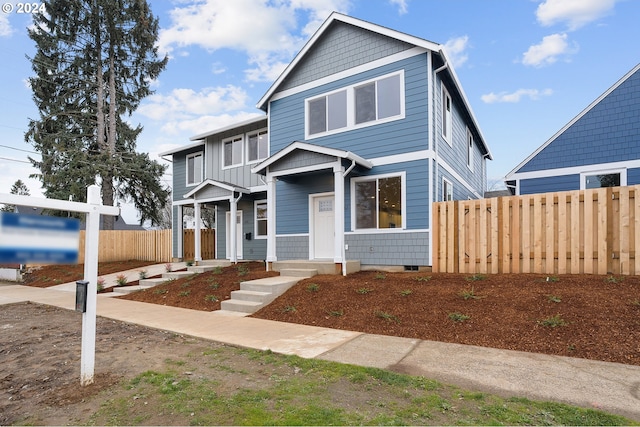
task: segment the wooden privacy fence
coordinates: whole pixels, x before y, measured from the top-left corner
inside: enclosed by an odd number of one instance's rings
[[[201,229],[201,258],[205,260],[208,259],[215,259],[215,229]],[[186,260],[193,260],[195,256],[195,229],[185,229],[183,232],[183,258]]]
[[[141,230],[143,231],[131,230],[121,231],[101,230],[99,237],[99,262],[135,260],[152,261],[160,263],[171,262],[172,258],[172,238],[171,229],[165,230]],[[79,262],[84,264],[85,231],[80,231]]]
[[[640,185],[484,199],[433,203],[433,271],[442,272],[481,273],[611,274],[640,275],[640,258],[637,254],[640,247]]]

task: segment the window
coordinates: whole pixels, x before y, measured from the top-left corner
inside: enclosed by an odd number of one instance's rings
[[[452,109],[451,98],[443,83],[442,83],[442,104],[441,121],[442,135],[445,140],[452,146]]]
[[[330,131],[346,127],[347,125],[347,94],[346,89],[338,92],[317,98],[308,102],[308,107],[309,119],[308,128],[311,135]]]
[[[268,157],[268,131],[260,131],[260,132],[248,135],[247,142],[247,160],[249,163],[258,161],[264,159]]]
[[[234,166],[242,164],[243,139],[241,135],[232,139],[228,140],[223,143],[223,166],[226,167]]]
[[[194,185],[198,184],[202,182],[203,172],[203,153],[201,152],[191,154],[186,157],[186,185]]]
[[[443,178],[442,193],[443,197],[443,201],[452,201],[453,199],[453,186],[451,182],[445,178]]]
[[[267,236],[267,200],[255,201],[255,236],[258,238]]]
[[[318,136],[328,133],[376,124],[384,121],[402,118],[404,114],[404,107],[403,72],[392,74],[360,84],[307,100],[306,105],[306,112],[307,124],[306,131],[307,137]]]
[[[606,173],[600,174],[584,175],[584,189],[588,189],[608,187],[614,187],[622,185],[621,182],[621,173]]]
[[[402,176],[386,176],[375,178],[359,178],[353,181],[353,188],[355,204],[354,210],[355,218],[355,229],[382,229],[403,228],[403,212],[402,207],[404,203],[404,197],[403,180]]]
[[[467,167],[471,170],[473,171],[473,153],[474,149],[473,136],[470,130],[467,127]]]

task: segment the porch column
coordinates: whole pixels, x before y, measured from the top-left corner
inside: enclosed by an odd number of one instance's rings
[[[194,246],[194,262],[196,265],[202,260],[201,255],[201,204],[197,202],[194,203],[195,221]]]
[[[182,259],[184,258],[184,226],[183,209],[183,205],[177,205],[177,218],[174,218],[175,225],[177,230],[178,236],[176,236],[177,248],[176,257]]]
[[[343,262],[344,236],[344,177],[343,175],[345,170],[340,159],[334,169],[334,197],[335,201],[334,218],[334,262],[342,264]]]
[[[267,254],[266,259],[267,265],[267,269],[270,270],[270,263],[277,261],[276,246],[276,178],[268,173],[266,182],[267,186]]]
[[[229,258],[232,263],[237,263],[237,203],[235,197],[235,192],[233,192],[229,200],[230,202],[230,230],[228,230],[229,234],[230,250]]]

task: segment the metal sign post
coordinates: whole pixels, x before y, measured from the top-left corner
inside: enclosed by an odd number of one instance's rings
[[[87,203],[83,203],[52,199],[39,198],[0,193],[0,203],[24,206],[30,206],[48,209],[86,213],[85,255],[84,274],[84,280],[88,282],[86,305],[86,310],[83,314],[81,362],[81,385],[88,385],[93,383],[94,379],[97,300],[98,255],[99,247],[99,227],[101,215],[119,216],[120,211],[119,207],[105,206],[101,205],[100,186],[92,185],[87,188]]]

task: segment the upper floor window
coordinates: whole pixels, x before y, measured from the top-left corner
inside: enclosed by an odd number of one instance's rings
[[[203,176],[203,155],[202,151],[197,153],[189,154],[186,158],[186,185],[194,185],[198,184],[202,182]]]
[[[223,167],[229,167],[243,164],[242,163],[243,149],[243,140],[242,136],[239,136],[223,141]]]
[[[467,127],[467,166],[472,172],[473,170],[473,159],[474,145],[473,136],[470,130]]]
[[[404,72],[396,73],[362,83],[306,100],[306,134],[308,138],[371,125],[402,118],[404,114]]]
[[[443,83],[442,83],[442,97],[441,95],[442,103],[441,122],[442,134],[443,138],[452,146],[452,107],[451,98]]]
[[[268,132],[266,130],[248,134],[247,141],[247,162],[250,163],[259,161],[268,157]]]
[[[352,195],[354,193],[352,211],[354,216],[352,221],[355,225],[355,229],[384,229],[403,228],[403,207],[405,203],[405,192],[403,175],[383,175],[385,176],[354,178],[352,182]]]

